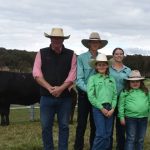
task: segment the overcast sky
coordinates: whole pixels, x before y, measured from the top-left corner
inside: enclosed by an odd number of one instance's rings
[[[123,49],[132,48],[142,48],[150,51],[150,0],[104,0],[106,1],[98,0],[32,0],[0,0],[0,47],[4,47],[10,49],[18,49],[30,51],[39,51],[40,48],[47,47],[49,44],[49,39],[44,37],[43,32],[51,32],[51,27],[63,27],[65,35],[71,35],[70,39],[64,41],[65,46],[69,48],[74,50],[78,54],[79,54],[88,50],[81,44],[81,39],[88,39],[91,32],[95,31],[99,32],[101,39],[108,40],[108,45],[100,51],[110,55],[112,51],[115,47],[122,47]]]

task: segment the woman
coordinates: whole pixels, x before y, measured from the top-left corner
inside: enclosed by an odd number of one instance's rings
[[[121,48],[115,48],[113,51],[112,56],[113,54],[113,62],[111,66],[109,68],[110,75],[113,76],[116,82],[117,91],[118,99],[121,92],[124,87],[124,79],[126,79],[129,75],[131,71],[131,69],[123,64],[124,54],[124,50]],[[116,118],[116,136],[117,148],[115,149],[120,150],[124,150],[125,138],[125,127],[121,125],[118,116],[117,118],[118,111],[117,113],[117,109],[116,107],[114,121]],[[113,138],[113,131],[112,129],[111,144],[110,150],[112,150]]]

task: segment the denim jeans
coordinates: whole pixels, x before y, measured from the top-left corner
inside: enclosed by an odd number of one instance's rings
[[[89,141],[90,145],[90,150],[92,147],[95,135],[95,128],[92,112],[92,106],[89,101],[86,93],[78,89],[78,110],[77,123],[76,134],[74,148],[76,150],[83,150],[84,144],[84,136],[87,124],[88,118],[89,114],[90,116],[90,137]]]
[[[127,118],[125,119],[126,123],[126,137],[125,150],[143,150],[144,138],[146,133],[148,118],[146,117],[144,118]]]
[[[42,137],[44,146],[44,150],[54,150],[53,138],[53,134],[52,131],[54,119],[55,113],[57,114],[59,129],[58,147],[58,150],[67,150],[68,148],[69,129],[69,120],[71,108],[71,98],[55,98],[47,96],[42,96],[40,102],[40,117],[42,129]]]
[[[100,110],[96,108],[93,107],[93,112],[94,120],[96,128],[96,136],[95,136],[93,145],[92,150],[107,150],[109,148],[110,144],[110,139],[113,123],[113,116],[109,117],[109,118],[104,116]]]

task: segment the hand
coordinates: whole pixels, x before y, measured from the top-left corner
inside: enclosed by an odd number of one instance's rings
[[[59,97],[63,91],[63,90],[60,86],[57,86],[53,87],[53,88],[51,92],[52,95],[56,97]]]
[[[52,92],[55,88],[51,86],[48,88],[49,93],[53,93]]]
[[[108,110],[107,117],[111,117],[113,115],[114,111],[113,107],[109,112]]]
[[[120,121],[120,124],[124,126],[125,126],[126,122],[125,124],[125,119],[124,119]]]
[[[103,115],[107,117],[108,110],[104,108],[102,108],[101,111],[103,114]]]

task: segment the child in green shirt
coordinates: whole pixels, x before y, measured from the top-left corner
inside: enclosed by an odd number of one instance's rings
[[[119,100],[119,104],[118,108],[120,121],[122,125],[125,125],[126,129],[126,135],[125,150],[132,150],[134,149],[139,150],[143,150],[144,139],[146,132],[148,119],[150,103],[150,98],[148,90],[145,86],[143,81],[145,78],[141,76],[140,72],[137,70],[132,70],[130,76],[125,80],[127,80],[125,88],[121,93]]]
[[[94,122],[96,127],[96,136],[95,136],[93,145],[92,150],[102,150],[100,149],[106,150],[109,148],[110,144],[110,139],[113,123],[113,116],[114,110],[116,106],[117,98],[117,93],[115,81],[113,77],[109,76],[108,65],[108,61],[106,55],[99,53],[95,59],[90,62],[91,67],[95,68],[97,73],[89,78],[87,86],[87,90],[88,98],[93,107],[92,109],[93,111]]]

